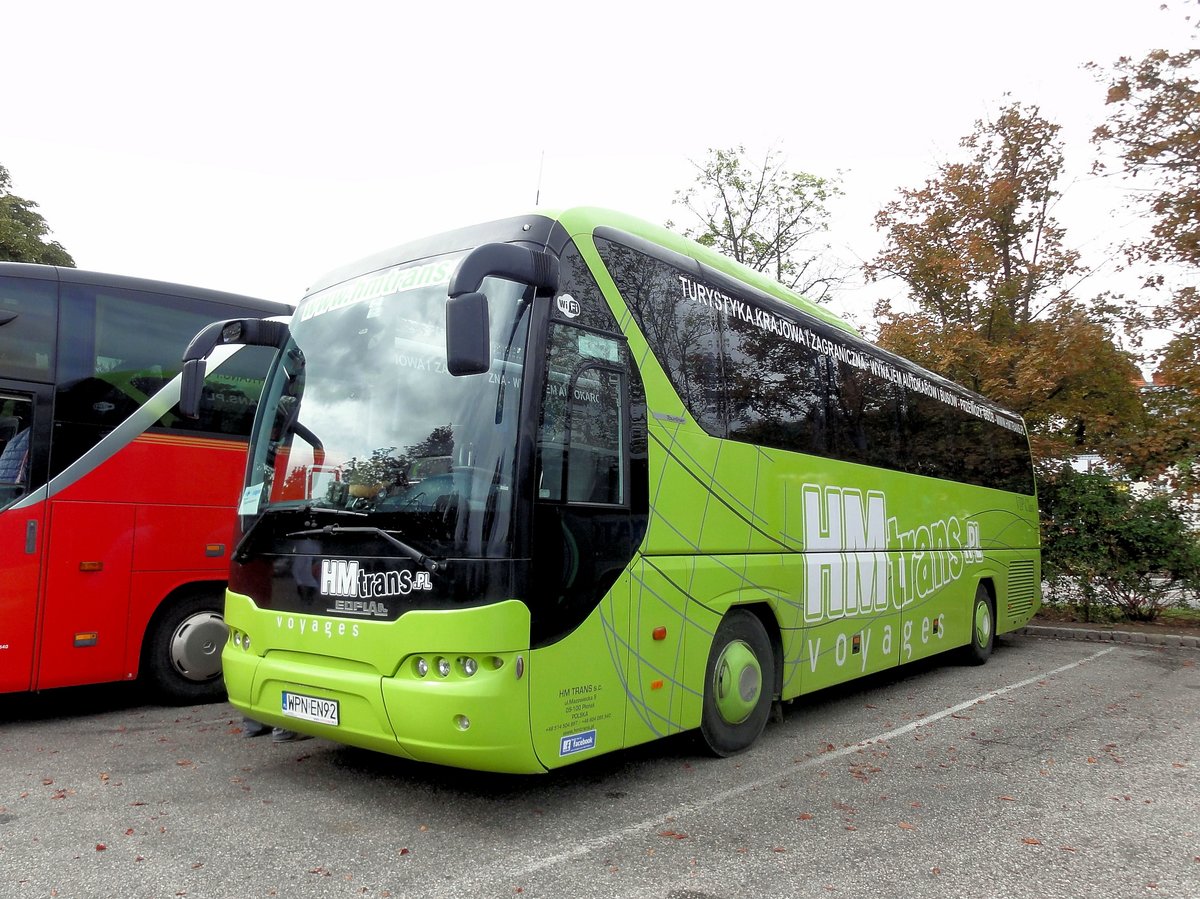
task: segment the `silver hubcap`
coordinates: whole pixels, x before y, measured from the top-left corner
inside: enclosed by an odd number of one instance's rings
[[[220,613],[205,611],[190,616],[181,623],[172,636],[170,647],[170,659],[173,666],[179,673],[189,680],[200,682],[210,680],[220,674],[222,648],[228,637],[228,630]]]

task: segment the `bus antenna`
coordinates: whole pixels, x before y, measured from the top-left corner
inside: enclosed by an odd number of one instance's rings
[[[537,183],[535,194],[535,209],[540,204],[540,190],[544,165],[545,150],[543,149],[541,153]]]

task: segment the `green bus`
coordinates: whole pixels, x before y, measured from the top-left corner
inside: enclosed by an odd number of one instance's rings
[[[863,340],[850,326],[762,275],[664,229],[612,211],[581,208],[514,218],[426,238],[335,271],[306,292],[289,324],[244,320],[217,323],[196,336],[185,360],[184,409],[199,412],[194,388],[208,352],[221,342],[278,346],[254,425],[225,610],[224,674],[232,705],[255,719],[410,759],[481,770],[539,772],[683,731],[697,730],[707,748],[721,757],[747,749],[761,733],[775,703],[951,649],[972,663],[986,661],[996,635],[1025,625],[1040,605],[1039,532],[1029,444],[1021,417]]]

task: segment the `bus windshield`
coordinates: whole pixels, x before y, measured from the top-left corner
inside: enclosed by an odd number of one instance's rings
[[[304,298],[293,319],[290,338],[269,376],[251,448],[251,462],[240,509],[244,533],[257,528],[254,516],[279,518],[279,525],[264,529],[280,539],[311,527],[376,528],[431,557],[498,558],[509,552],[517,426],[529,309],[520,284],[486,280],[494,363],[487,374],[455,378],[446,371],[445,330],[446,281],[461,255],[450,257],[406,263],[337,285]],[[395,552],[385,539],[372,540],[382,556]]]

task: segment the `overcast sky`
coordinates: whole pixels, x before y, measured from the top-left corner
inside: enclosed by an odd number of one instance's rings
[[[0,164],[9,168],[15,193],[32,200],[80,267],[177,281],[294,302],[326,270],[425,233],[530,210],[539,194],[543,208],[601,204],[660,223],[682,214],[670,204],[708,148],[743,144],[756,156],[775,146],[795,170],[842,178],[845,196],[833,204],[832,252],[851,264],[871,257],[879,246],[872,215],[901,187],[917,187],[957,150],[957,141],[1012,96],[1063,126],[1069,171],[1059,212],[1071,242],[1101,261],[1129,223],[1114,184],[1090,177],[1089,132],[1104,116],[1104,88],[1081,64],[1190,45],[1179,0],[1165,13],[1157,0],[909,0],[905,2],[555,2],[208,2],[201,4],[9,0],[0,11],[5,98],[0,109]],[[879,288],[848,290],[835,307],[864,324]]]

